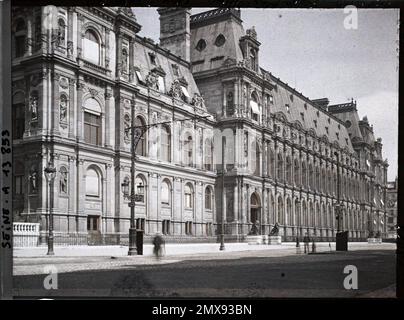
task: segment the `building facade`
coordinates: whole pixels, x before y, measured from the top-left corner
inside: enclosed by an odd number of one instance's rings
[[[393,239],[397,238],[397,225],[398,227],[397,218],[397,210],[398,206],[397,202],[398,198],[398,181],[397,177],[395,181],[388,182],[387,187],[387,203],[386,201],[387,209],[386,230],[387,232],[386,237],[389,238],[393,238]]]
[[[326,240],[336,235],[337,225],[334,209],[337,202],[343,205],[341,230],[347,230],[351,239],[366,238],[371,230],[385,233],[387,161],[382,159],[382,139],[376,140],[367,119],[359,119],[355,102],[330,106],[327,99],[311,100],[259,66],[260,44],[254,28],[244,31],[239,9],[218,9],[194,15],[186,8],[160,8],[160,44],[137,35],[141,28],[130,8],[45,7],[13,8],[13,63],[14,214],[16,221],[40,222],[42,237],[46,238],[51,202],[56,235],[74,238],[119,241],[127,236],[130,223],[129,199],[123,192],[122,183],[130,181],[131,163],[131,123],[149,128],[136,147],[136,227],[149,235],[159,231],[170,237],[214,241],[224,219],[226,238],[241,241],[250,231],[253,223],[258,223],[261,234],[267,234],[277,222],[285,239],[308,233]],[[49,189],[43,170],[51,160],[57,170],[53,191]],[[225,140],[222,153],[222,136]]]

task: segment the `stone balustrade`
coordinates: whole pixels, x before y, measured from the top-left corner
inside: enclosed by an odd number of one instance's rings
[[[32,223],[14,222],[13,225],[13,239],[14,247],[34,247],[38,245],[39,241],[39,229],[40,223]]]

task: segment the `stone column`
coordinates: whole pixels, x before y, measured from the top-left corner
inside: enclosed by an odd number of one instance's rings
[[[77,230],[76,221],[74,217],[74,216],[77,212],[76,206],[77,202],[77,174],[75,164],[76,157],[70,156],[68,158],[69,163],[68,176],[68,186],[69,194],[68,207],[69,223],[68,221],[69,228],[69,232],[70,234],[73,230],[75,232]]]
[[[105,30],[105,52],[106,50],[105,59],[105,68],[108,69],[109,69],[110,65],[110,59],[109,61],[110,51],[110,30],[111,29],[107,28]]]
[[[246,202],[247,208],[247,209],[245,213],[244,220],[245,221],[247,225],[244,227],[246,228],[245,230],[248,235],[249,229],[250,228],[248,223],[250,223],[250,214],[251,210],[250,205],[250,195],[249,186],[247,183],[246,188],[246,198],[247,204]]]
[[[73,57],[74,52],[73,51],[73,8],[69,7],[68,8],[67,28],[67,57],[70,59],[74,58]]]
[[[79,142],[83,141],[84,137],[83,133],[84,129],[84,123],[83,119],[84,115],[83,108],[84,110],[83,101],[82,102],[83,95],[84,83],[82,83],[79,79],[77,82],[77,98],[76,115],[77,133],[76,138]]]
[[[84,18],[82,14],[78,13],[77,14],[77,54],[77,58],[82,58],[82,46],[84,35],[84,33],[82,33],[82,26]]]
[[[59,135],[60,134],[59,127],[59,122],[60,112],[59,110],[60,106],[59,85],[60,74],[56,73],[57,72],[52,72],[52,79],[51,83],[53,90],[52,89],[53,94],[52,101],[53,106],[50,107],[51,117],[51,134]]]
[[[85,188],[85,174],[83,166],[85,161],[81,159],[77,159],[76,163],[77,167],[77,173],[76,177],[77,181],[77,217],[77,232],[85,233],[87,231],[86,227],[85,204],[85,199],[86,195]]]
[[[33,49],[33,30],[32,26],[33,22],[32,21],[33,15],[31,11],[28,15],[27,20],[27,30],[26,47],[26,51],[25,56],[30,55],[32,55]]]
[[[130,36],[129,43],[129,82],[133,83],[135,78],[134,73],[133,66],[134,68],[134,39],[131,37]]]
[[[105,131],[104,129],[105,135],[105,147],[109,148],[111,147],[110,134],[110,121],[113,110],[111,107],[111,103],[112,91],[110,88],[106,88],[105,93]]]
[[[74,138],[75,136],[75,110],[77,110],[76,105],[75,86],[76,80],[74,79],[69,79],[69,99],[68,106],[69,118],[68,137],[70,138]]]
[[[105,176],[101,178],[102,182],[102,193],[101,214],[101,221],[102,225],[101,229],[101,233],[104,234],[108,232],[107,225],[107,220],[109,216],[108,213],[107,208],[110,196],[109,192],[109,184],[110,182],[108,178],[107,165],[105,165]]]

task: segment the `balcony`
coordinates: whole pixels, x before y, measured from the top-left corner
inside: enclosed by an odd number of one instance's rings
[[[110,76],[111,72],[110,70],[105,68],[101,66],[88,61],[87,60],[79,59],[79,63],[81,67],[82,65],[84,68],[89,69],[98,73],[102,74],[106,76]]]

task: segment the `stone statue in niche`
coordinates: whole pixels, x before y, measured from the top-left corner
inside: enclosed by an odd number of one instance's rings
[[[72,55],[73,53],[73,43],[72,41],[68,41],[67,44],[67,51],[68,55]]]
[[[124,120],[124,138],[127,140],[131,139],[130,138],[130,128],[131,126],[130,119],[129,115],[125,115]]]
[[[60,172],[60,192],[66,194],[67,192],[67,184],[68,182],[67,171],[64,170]]]
[[[31,95],[30,100],[31,120],[36,120],[38,115],[38,96],[34,94],[35,95]]]
[[[123,48],[121,57],[122,61],[122,71],[126,73],[127,73],[128,63],[128,54],[126,49],[124,49]]]
[[[31,193],[36,193],[37,191],[38,185],[38,176],[37,171],[35,167],[32,167],[31,170],[29,178],[30,184]]]
[[[247,111],[247,87],[245,84],[243,87],[243,99],[245,108]]]
[[[60,99],[60,120],[61,122],[65,122],[67,117],[67,100],[66,96],[62,95]]]

